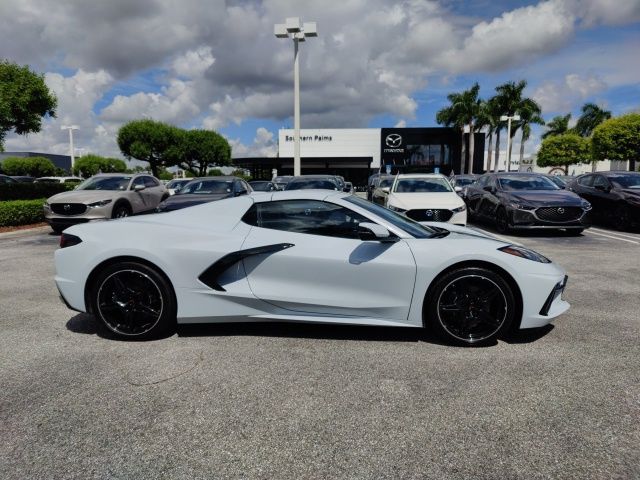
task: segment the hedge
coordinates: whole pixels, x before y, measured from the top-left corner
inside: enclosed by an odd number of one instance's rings
[[[0,201],[15,200],[27,200],[43,198],[47,198],[58,193],[71,190],[78,184],[76,183],[9,183],[7,184],[0,184]]]
[[[44,221],[43,210],[43,205],[46,199],[27,200],[5,201],[0,202],[0,227],[9,226],[27,225],[42,222]]]
[[[55,175],[56,168],[51,160],[45,157],[7,157],[2,163],[2,169],[7,175],[22,176],[31,176],[38,177]]]

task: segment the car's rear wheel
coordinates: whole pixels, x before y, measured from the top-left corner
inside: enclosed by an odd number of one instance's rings
[[[130,216],[132,213],[131,208],[126,204],[122,203],[115,205],[112,214],[112,218],[124,218]]]
[[[623,231],[628,229],[630,225],[630,216],[628,207],[624,205],[619,205],[614,212],[613,225],[617,230]]]
[[[172,287],[166,278],[153,268],[139,262],[122,262],[108,266],[97,275],[91,291],[92,310],[95,315],[108,329],[119,337],[133,339],[145,339],[156,338],[168,332],[175,323],[176,311],[176,301]]]
[[[511,288],[504,278],[491,270],[479,267],[465,267],[447,273],[438,279],[430,290],[426,312],[427,318],[427,326],[430,327],[444,339],[455,344],[470,346],[479,346],[493,343],[501,334],[509,329],[513,321],[516,308],[515,298]]]
[[[507,214],[504,208],[498,208],[496,215],[496,228],[499,232],[504,234],[509,233],[510,227]]]

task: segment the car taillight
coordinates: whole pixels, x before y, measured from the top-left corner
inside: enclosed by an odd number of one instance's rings
[[[78,237],[74,235],[63,233],[62,233],[60,237],[60,248],[64,248],[76,245],[82,242],[82,240]]]

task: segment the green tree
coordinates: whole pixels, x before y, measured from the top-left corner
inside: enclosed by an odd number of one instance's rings
[[[525,142],[530,138],[531,130],[531,124],[545,125],[545,122],[541,115],[541,108],[537,102],[529,98],[524,98],[518,110],[521,120],[517,123],[517,127],[521,130],[521,137],[519,159],[521,165],[523,161]]]
[[[222,176],[223,174],[221,170],[219,169],[213,168],[215,169],[211,169],[207,172],[207,176]]]
[[[251,176],[246,170],[242,169],[236,169],[232,171],[230,175],[238,177],[243,179],[247,181],[251,180]]]
[[[493,137],[500,122],[499,117],[499,113],[497,112],[495,99],[493,98],[486,101],[482,101],[480,111],[476,123],[476,128],[479,130],[486,127],[488,136],[487,157],[487,171],[492,171],[492,164],[493,156],[492,158]]]
[[[555,116],[553,119],[546,123],[547,130],[542,135],[542,140],[553,136],[562,135],[569,132],[570,130],[568,125],[571,118],[571,113],[563,116]]]
[[[580,163],[589,163],[591,160],[591,142],[589,138],[585,138],[573,133],[567,133],[559,135],[555,135],[547,138],[543,141],[537,156],[537,165],[542,167],[557,166],[564,167],[566,173],[568,176],[569,169],[569,165]]]
[[[4,160],[2,167],[6,175],[42,177],[54,175],[56,171],[55,165],[47,157],[9,157]]]
[[[87,178],[97,174],[98,173],[124,173],[128,170],[126,164],[123,160],[112,158],[104,157],[93,154],[87,154],[74,161],[73,174]]]
[[[640,160],[640,114],[636,113],[632,113],[604,121],[593,130],[592,141],[593,155],[595,159],[602,160],[607,159],[617,161],[629,161],[629,170],[636,171],[636,162]]]
[[[231,164],[231,148],[226,139],[214,131],[194,129],[181,132],[179,146],[180,168],[193,172],[197,176],[205,176],[211,166],[222,166]]]
[[[496,87],[495,90],[497,94],[494,98],[496,105],[496,109],[500,116],[505,115],[512,116],[520,113],[523,105],[523,92],[527,85],[526,79],[515,82],[511,81]],[[495,162],[497,170],[499,163],[500,131],[507,126],[506,122],[500,122],[497,127],[496,144],[496,158]],[[518,128],[517,123],[514,127],[512,123],[511,136],[509,144],[509,149],[507,153],[507,170],[510,170],[512,149],[513,145],[512,140],[516,133]]]
[[[148,162],[153,175],[157,176],[160,168],[178,164],[181,160],[180,151],[180,145],[183,132],[178,127],[148,119],[131,121],[121,127],[118,132],[117,141],[120,149],[125,157]]]
[[[578,120],[574,129],[579,135],[586,137],[591,136],[595,128],[603,122],[611,118],[612,115],[610,111],[602,109],[597,105],[593,103],[587,103],[582,106],[581,112],[582,112]]]
[[[19,135],[40,132],[42,125],[42,118],[46,116],[55,117],[56,113],[57,99],[49,90],[44,81],[44,76],[31,71],[28,66],[22,66],[6,61],[0,61],[0,151],[2,151],[6,134],[12,130]]]

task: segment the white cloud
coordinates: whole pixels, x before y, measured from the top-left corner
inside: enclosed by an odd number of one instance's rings
[[[252,144],[247,145],[243,144],[239,139],[227,139],[232,148],[232,155],[234,158],[255,157],[275,157],[277,153],[277,145],[274,139],[274,134],[263,127],[260,127],[256,130],[256,134]]]
[[[543,111],[549,113],[565,113],[570,111],[579,103],[589,99],[607,88],[607,84],[601,79],[595,76],[583,76],[576,74],[567,74],[561,82],[555,81],[547,81],[540,85],[533,93],[533,97],[540,105]]]

